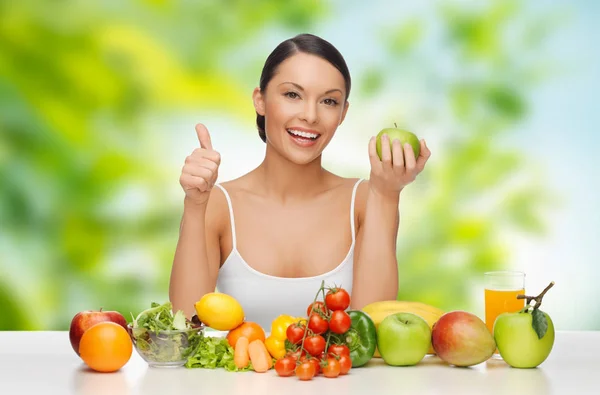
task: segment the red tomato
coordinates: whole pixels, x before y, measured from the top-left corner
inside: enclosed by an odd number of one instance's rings
[[[341,355],[338,361],[340,365],[340,375],[344,375],[348,373],[352,366],[352,361],[349,355]]]
[[[308,361],[304,361],[306,362],[303,362],[295,368],[295,372],[299,379],[302,380],[307,381],[305,380],[310,380],[315,376],[316,372],[315,365]]]
[[[305,338],[303,346],[306,351],[310,354],[314,356],[318,356],[324,352],[326,346],[326,342],[324,338],[320,335],[310,335]]]
[[[311,309],[315,312],[319,312],[319,311],[325,314],[325,316],[328,312],[328,310],[324,303],[320,301],[317,301],[308,306],[307,311],[307,316],[311,316]]]
[[[306,352],[305,352],[300,349],[297,350],[293,352],[288,352],[286,356],[291,358],[295,360],[296,361],[305,356],[306,354]]]
[[[276,362],[274,367],[278,375],[282,377],[286,377],[290,376],[294,373],[296,366],[296,361],[293,357],[289,356],[280,359]]]
[[[317,313],[313,313],[310,317],[308,323],[308,328],[313,331],[313,333],[317,334],[321,334],[326,332],[328,330],[329,326],[328,322],[318,314]]]
[[[301,362],[307,362],[312,363],[315,367],[315,375],[318,375],[321,371],[321,367],[320,365],[321,359],[314,357],[308,357],[304,356],[301,358]]]
[[[343,334],[349,330],[351,326],[352,322],[350,317],[345,311],[341,310],[335,310],[332,314],[329,325],[331,331],[337,334]]]
[[[331,288],[327,293],[325,299],[325,304],[329,310],[344,310],[348,308],[350,304],[350,296],[347,291],[342,288]]]
[[[327,358],[325,365],[322,367],[323,373],[324,376],[330,378],[335,378],[339,376],[340,375],[341,369],[339,361],[334,358],[330,357],[331,358]]]
[[[329,346],[328,353],[331,355],[340,355],[338,356],[345,355],[350,355],[350,351],[348,347],[349,346],[337,344],[332,344]]]
[[[304,336],[305,329],[304,326],[299,325],[296,323],[289,325],[286,331],[286,335],[288,340],[293,344],[299,344],[302,340]]]

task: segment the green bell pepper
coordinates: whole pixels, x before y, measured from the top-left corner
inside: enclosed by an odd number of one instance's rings
[[[352,310],[348,312],[352,322],[351,327],[346,334],[346,343],[350,350],[350,355],[352,362],[352,367],[359,367],[365,365],[374,355],[377,345],[377,334],[375,324],[368,314],[359,310]]]

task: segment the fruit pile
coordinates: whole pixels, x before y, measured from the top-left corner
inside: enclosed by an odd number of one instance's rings
[[[539,309],[544,295],[554,284],[553,282],[537,297],[519,295],[518,299],[526,299],[526,305],[521,311],[499,314],[491,333],[481,319],[466,311],[445,312],[423,303],[402,301],[380,301],[366,306],[361,310],[349,310],[351,295],[342,287],[325,287],[323,282],[306,311],[306,317],[278,316],[272,323],[269,337],[260,325],[246,320],[240,303],[229,295],[214,292],[205,295],[195,305],[197,315],[189,321],[180,310],[173,315],[171,303],[153,304],[137,316],[129,326],[123,316],[117,311],[85,311],[74,315],[69,331],[72,348],[91,369],[101,372],[113,372],[122,368],[131,358],[134,338],[137,351],[149,363],[184,365],[188,368],[223,368],[229,371],[253,371],[263,373],[273,369],[281,377],[297,376],[299,380],[310,380],[321,374],[329,379],[339,377],[379,356],[390,366],[409,366],[418,364],[427,354],[434,354],[447,364],[455,366],[471,366],[487,361],[497,349],[507,365],[519,368],[536,367],[546,360],[554,344],[554,327],[549,315]],[[174,337],[167,339],[177,347],[165,347],[154,334],[163,331],[173,332]],[[200,324],[228,333],[225,337],[204,336]]]
[[[70,342],[74,350],[91,369],[100,372],[113,372],[122,368],[130,359],[132,352],[132,342],[127,331],[127,323],[123,315],[116,311],[103,311],[83,311],[75,315],[72,320],[69,331]]]

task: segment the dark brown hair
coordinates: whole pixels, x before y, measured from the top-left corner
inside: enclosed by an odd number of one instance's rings
[[[305,53],[318,56],[331,63],[334,67],[340,71],[344,78],[346,91],[346,101],[350,93],[351,83],[351,79],[349,71],[345,61],[340,52],[329,42],[317,36],[310,34],[301,34],[286,40],[279,44],[267,58],[260,77],[260,90],[264,93],[268,84],[273,77],[278,66],[286,59],[297,53]],[[257,117],[256,122],[260,138],[266,143],[265,121],[265,117],[257,113]]]

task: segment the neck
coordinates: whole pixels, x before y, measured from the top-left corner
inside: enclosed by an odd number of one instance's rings
[[[325,180],[327,172],[321,165],[321,155],[310,163],[301,165],[293,163],[280,155],[267,144],[265,159],[263,161],[256,170],[257,174],[262,178],[265,189],[265,193],[269,196],[283,203],[302,199],[313,196],[322,190],[322,185]]]

